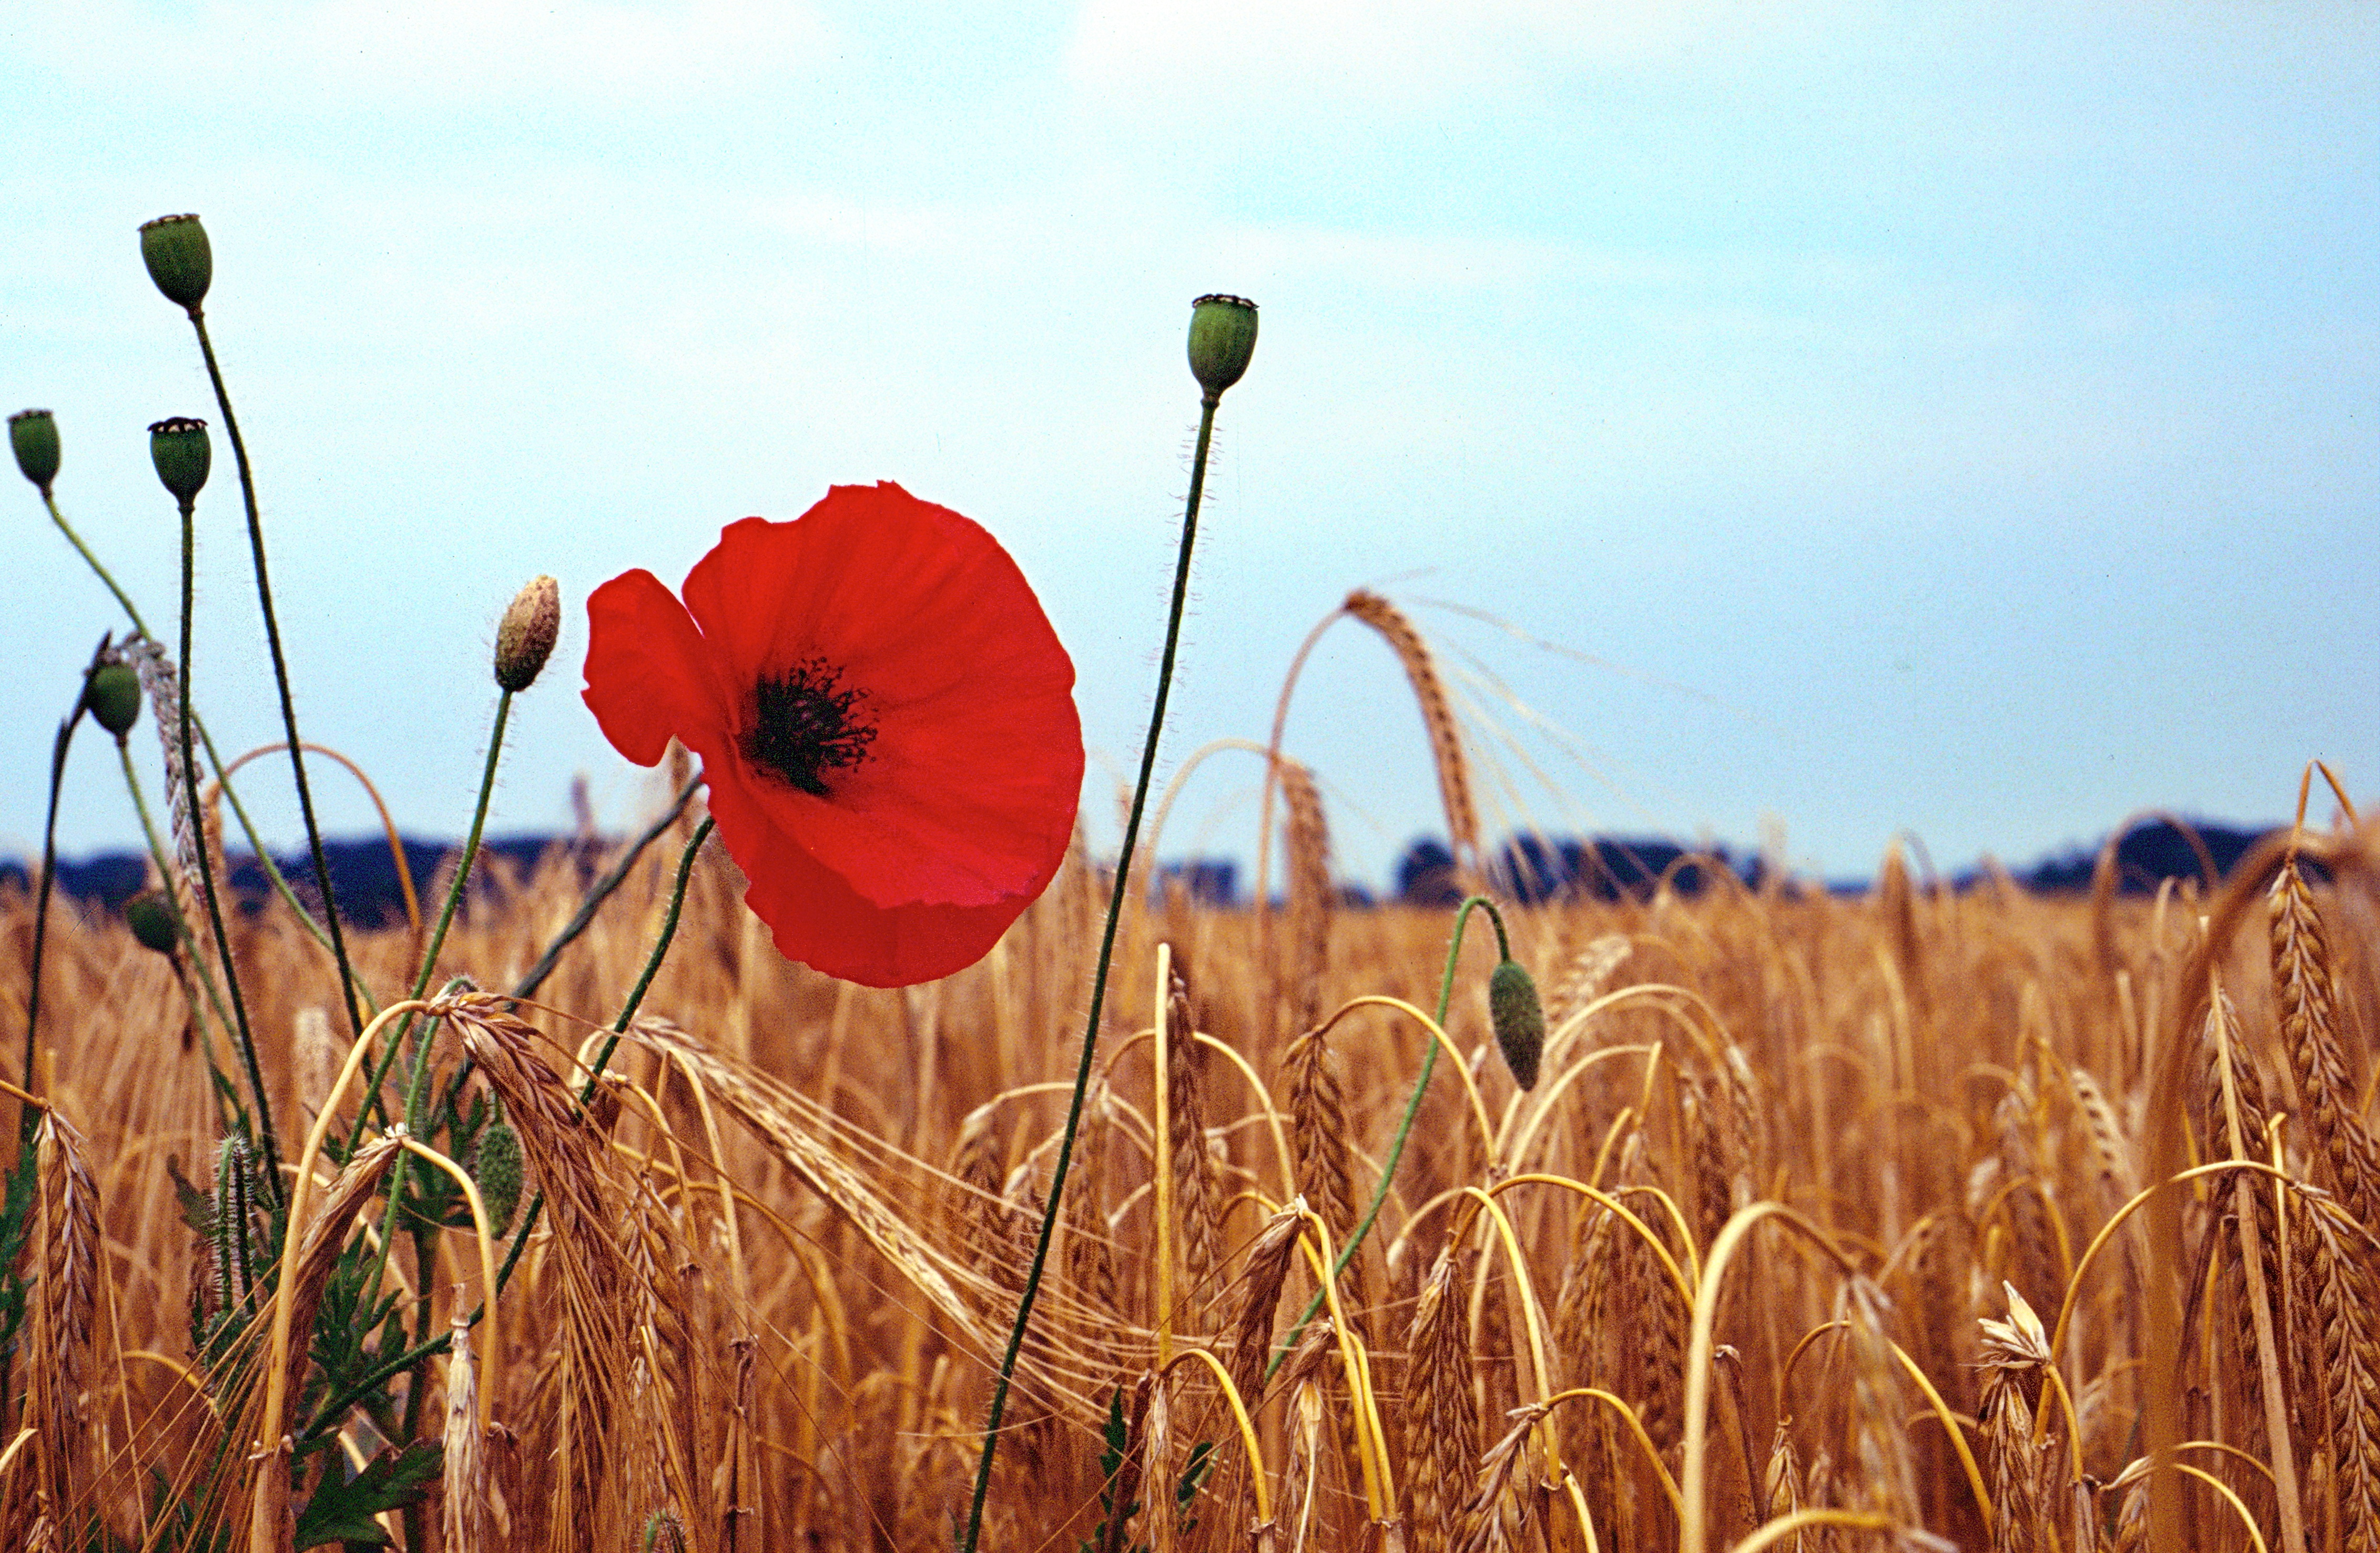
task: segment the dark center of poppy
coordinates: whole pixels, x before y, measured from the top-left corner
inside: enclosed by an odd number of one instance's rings
[[[839,672],[815,657],[796,664],[781,676],[760,679],[756,687],[757,719],[742,744],[746,756],[807,793],[828,796],[827,772],[855,767],[864,759],[878,730],[854,711],[866,697],[860,689],[842,689]]]

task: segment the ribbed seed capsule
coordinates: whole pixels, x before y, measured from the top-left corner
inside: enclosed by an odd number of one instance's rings
[[[53,412],[45,409],[27,409],[8,417],[11,448],[21,473],[47,497],[60,466],[61,449]]]
[[[211,444],[205,420],[176,416],[150,426],[152,459],[163,485],[183,504],[192,503],[206,482],[211,467]]]
[[[166,297],[195,314],[210,287],[212,276],[212,247],[198,215],[187,213],[160,217],[142,224],[140,230],[142,257],[153,282]]]
[[[132,664],[119,661],[101,662],[87,677],[82,698],[84,707],[107,732],[121,739],[136,722],[144,698],[137,670]]]
[[[1216,398],[1240,380],[1249,365],[1257,334],[1257,305],[1243,297],[1220,294],[1212,294],[1196,298],[1188,340],[1188,359],[1193,371],[1208,399]]]

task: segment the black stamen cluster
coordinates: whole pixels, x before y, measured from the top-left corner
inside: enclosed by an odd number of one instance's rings
[[[747,757],[804,791],[821,797],[829,795],[826,772],[859,765],[876,736],[875,727],[855,716],[855,708],[865,698],[862,690],[840,688],[840,673],[821,659],[813,658],[793,665],[782,677],[762,678],[756,686],[757,718],[742,746]]]

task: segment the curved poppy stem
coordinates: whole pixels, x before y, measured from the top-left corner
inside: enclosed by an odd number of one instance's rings
[[[1077,1071],[1038,1239],[993,1391],[983,1432],[983,1445],[962,1553],[976,1553],[1001,1425],[1017,1361],[1046,1265],[1092,1068],[1116,937],[1162,731],[1182,625],[1213,424],[1221,392],[1218,390],[1204,394],[1157,688],[1138,775],[1117,860]]]
[[[1343,1274],[1370,1232],[1384,1205],[1435,1070],[1440,1043],[1432,1038],[1367,1210],[1338,1255],[1330,1269],[1333,1282]],[[1441,1030],[1446,1023],[1466,925],[1473,910],[1486,909],[1496,932],[1500,959],[1510,960],[1509,938],[1500,912],[1487,897],[1474,894],[1463,902],[1451,934],[1435,1019]],[[1264,1377],[1269,1381],[1290,1354],[1322,1305],[1328,1290],[1318,1288],[1270,1357]]]
[[[26,1010],[25,1054],[20,1076],[26,1090],[36,1089],[35,1067],[47,914],[55,877],[55,827],[71,738],[87,708],[86,692],[79,695],[74,707],[58,726],[52,757],[42,861],[30,962]],[[32,1104],[20,1105],[20,1149],[29,1159],[36,1127],[36,1111]]]

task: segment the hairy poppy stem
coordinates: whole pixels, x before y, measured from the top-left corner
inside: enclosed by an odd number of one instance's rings
[[[1185,606],[1194,545],[1213,425],[1222,389],[1214,387],[1204,394],[1165,639],[1142,759],[1115,869],[1076,1075],[1034,1254],[1022,1291],[984,1426],[982,1450],[962,1553],[976,1553],[1004,1408],[1049,1254],[1091,1072],[1123,904],[1126,897],[1138,833],[1153,776]]]
[[[202,843],[196,848],[201,889],[233,1011],[239,1047],[256,1107],[259,1140],[264,1154],[262,1179],[276,1206],[283,1201],[277,1138],[212,864],[212,848]],[[179,499],[181,531],[181,601],[178,665],[180,683],[178,734],[188,811],[194,820],[201,814],[195,754],[193,699],[190,685],[194,607],[195,537],[194,499]]]
[[[1433,1038],[1427,1044],[1427,1053],[1367,1210],[1332,1263],[1331,1280],[1335,1281],[1352,1263],[1381,1211],[1434,1072],[1441,1043]],[[1451,936],[1434,1018],[1442,1029],[1448,1017],[1454,979],[1468,918],[1475,909],[1486,909],[1496,932],[1500,961],[1511,959],[1509,938],[1500,912],[1487,897],[1473,895],[1462,903]],[[1268,1381],[1285,1361],[1324,1303],[1328,1290],[1318,1288],[1271,1356],[1264,1376]]]
[[[73,734],[87,707],[79,694],[74,708],[59,725],[54,743],[42,869],[29,966],[29,982],[26,1001],[26,1033],[21,1081],[28,1091],[36,1088],[35,1064],[47,911],[54,887],[55,869],[55,828],[66,764]],[[29,1102],[20,1102],[20,1148],[29,1158],[36,1126],[36,1109]]]
[[[339,973],[342,994],[354,1034],[359,1037],[365,1022],[357,999],[355,977],[346,948],[326,856],[313,807],[280,634],[270,588],[261,516],[254,490],[251,467],[202,315],[195,305],[188,311],[234,452],[244,503],[262,617],[292,761],[295,783],[322,904],[323,924]],[[184,643],[186,673],[188,641]]]

